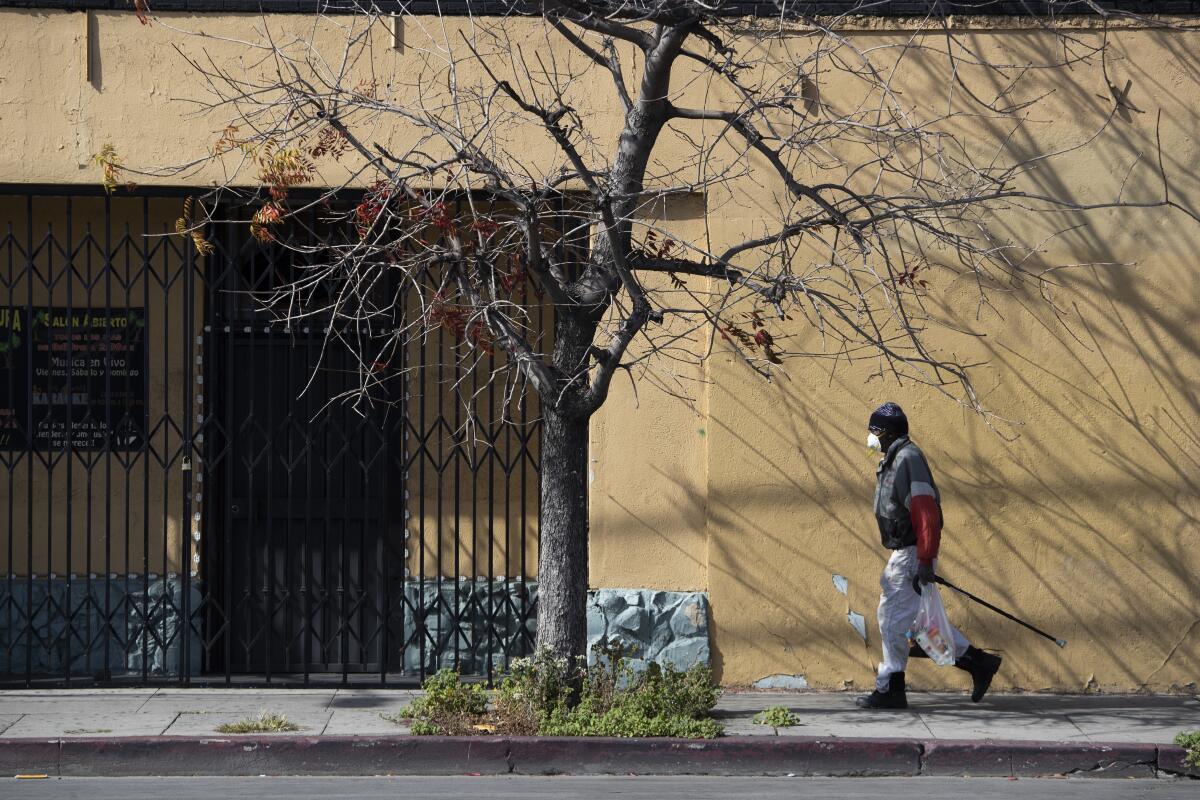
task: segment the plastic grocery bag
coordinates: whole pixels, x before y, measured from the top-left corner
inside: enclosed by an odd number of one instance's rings
[[[921,587],[921,601],[919,610],[910,634],[934,663],[940,667],[955,664],[955,650],[949,622],[936,585],[929,583]]]

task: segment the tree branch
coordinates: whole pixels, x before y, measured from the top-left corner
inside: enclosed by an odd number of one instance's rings
[[[629,112],[632,108],[632,101],[629,95],[617,55],[611,39],[606,38],[604,45],[609,54],[603,55],[584,41],[558,19],[553,19],[552,24],[569,42],[586,55],[594,62],[610,72],[619,98],[625,111]]]
[[[545,0],[542,4],[543,12],[548,19],[565,18],[579,26],[597,33],[630,42],[645,50],[653,46],[654,42],[651,36],[642,31],[607,18],[598,16],[589,8],[587,3],[573,3],[562,0]]]

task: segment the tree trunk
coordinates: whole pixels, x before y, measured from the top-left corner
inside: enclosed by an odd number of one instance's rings
[[[539,555],[537,627],[537,647],[547,647],[556,656],[572,658],[586,655],[586,603],[588,583],[588,521],[587,490],[588,418],[548,409],[544,413],[541,453],[541,501],[539,535]]]

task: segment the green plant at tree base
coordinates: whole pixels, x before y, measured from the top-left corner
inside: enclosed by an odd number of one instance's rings
[[[707,666],[695,666],[685,672],[651,663],[640,675],[632,669],[620,644],[595,648],[597,658],[591,666],[575,666],[542,650],[532,658],[513,660],[509,673],[496,693],[493,709],[487,709],[487,694],[480,685],[463,685],[454,670],[442,670],[424,683],[427,695],[410,705],[392,720],[409,719],[414,735],[499,733],[515,735],[713,738],[721,734],[723,727],[709,716],[720,693]]]
[[[415,735],[441,735],[445,733],[443,729],[437,725],[423,720],[413,720],[410,730]]]
[[[753,719],[753,723],[775,727],[791,727],[801,724],[800,718],[785,707],[781,706],[772,706],[756,714]]]
[[[425,680],[423,688],[427,694],[416,699],[395,715],[381,715],[384,719],[398,723],[407,720],[411,721],[411,732],[416,735],[461,735],[475,732],[472,726],[481,722],[483,716],[487,713],[488,693],[481,684],[464,684],[455,669],[445,668]]]
[[[1200,730],[1183,731],[1176,735],[1174,743],[1179,746],[1185,748],[1186,752],[1185,761],[1190,766],[1200,768]]]
[[[536,718],[538,734],[554,736],[591,736],[712,738],[721,734],[723,727],[708,716],[720,693],[707,666],[697,665],[682,673],[670,665],[649,664],[641,675],[631,668],[621,643],[604,643],[594,648],[595,662],[579,670],[578,703],[570,703],[575,682],[564,660],[540,652],[533,659],[514,666],[512,673],[501,688],[497,709],[507,711],[527,726]]]

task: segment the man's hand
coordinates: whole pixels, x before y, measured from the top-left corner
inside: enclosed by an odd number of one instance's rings
[[[918,562],[917,577],[921,585],[926,585],[935,581],[935,571],[932,563]]]

